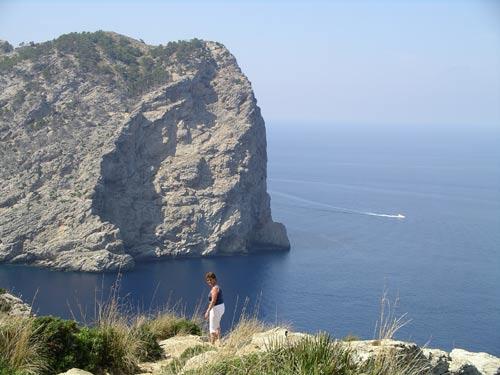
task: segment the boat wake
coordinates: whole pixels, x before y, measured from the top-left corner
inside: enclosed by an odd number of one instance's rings
[[[363,215],[380,217],[400,219],[405,219],[405,215],[400,214],[390,214],[370,212],[353,210],[341,207],[339,207],[319,202],[303,198],[290,194],[276,191],[272,190],[268,190],[271,194],[284,197],[285,198],[291,199],[297,202],[307,203],[308,205],[312,205],[324,211],[331,211],[343,213]],[[312,208],[308,206],[307,208]]]

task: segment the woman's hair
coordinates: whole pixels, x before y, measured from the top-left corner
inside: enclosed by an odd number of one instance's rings
[[[215,274],[216,273],[211,272],[207,272],[205,275],[205,279],[217,280],[217,278]]]

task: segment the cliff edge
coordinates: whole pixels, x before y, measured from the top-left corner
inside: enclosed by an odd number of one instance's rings
[[[285,227],[271,219],[270,199],[266,189],[266,144],[265,125],[250,84],[227,49],[219,43],[198,40],[171,42],[164,46],[149,46],[141,42],[118,34],[100,31],[93,33],[70,33],[49,42],[14,48],[4,41],[0,50],[0,262],[23,263],[68,270],[109,271],[131,268],[136,260],[151,259],[170,256],[192,256],[243,253],[258,249],[290,249]]]

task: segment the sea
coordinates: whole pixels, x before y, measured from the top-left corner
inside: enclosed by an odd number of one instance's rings
[[[107,298],[113,285],[129,309],[142,313],[168,306],[190,315],[206,306],[208,289],[204,281],[204,273],[211,270],[217,274],[224,293],[226,312],[221,323],[225,332],[237,323],[241,316],[256,316],[270,324],[286,324],[294,330],[313,333],[323,331],[339,339],[349,335],[365,339],[377,338],[380,319],[397,320],[403,325],[396,334],[396,338],[446,350],[461,348],[500,356],[500,129],[492,127],[370,126],[331,124],[292,124],[272,122],[267,124],[268,182],[273,218],[286,225],[291,244],[290,252],[268,252],[242,256],[168,260],[140,264],[133,270],[120,275],[61,272],[22,266],[0,265],[0,287],[10,289],[32,304],[38,315],[50,314],[91,323],[97,306]]]

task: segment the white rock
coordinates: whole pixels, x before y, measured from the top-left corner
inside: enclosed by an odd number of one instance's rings
[[[448,373],[449,367],[449,362],[452,360],[448,353],[442,350],[438,349],[423,348],[422,351],[423,355],[429,360],[432,370],[432,375],[443,375]]]
[[[354,351],[353,352],[353,358],[355,362],[362,363],[381,355],[386,355],[386,354],[402,356],[406,358],[410,361],[419,360],[421,359],[425,361],[425,359],[420,348],[415,343],[386,339],[381,340],[370,340],[348,341],[347,342],[339,341],[339,343]]]
[[[477,374],[486,375],[500,375],[500,358],[498,358],[489,354],[481,352],[476,353],[467,351],[462,349],[453,349],[450,353],[451,360],[450,367],[450,372],[454,372],[458,374],[469,374],[473,375]]]
[[[182,370],[181,374],[186,373],[184,372],[195,370],[203,366],[207,366],[212,364],[216,362],[218,358],[218,350],[210,350],[195,356],[187,360]]]
[[[307,334],[293,332],[286,328],[281,327],[277,327],[264,332],[253,334],[250,343],[237,350],[237,355],[244,355],[256,352],[266,351],[277,345],[284,344],[293,344],[306,337],[311,336]]]
[[[73,368],[63,373],[58,374],[60,375],[93,375],[92,373],[79,369],[75,368]]]
[[[188,348],[193,347],[198,345],[202,345],[206,344],[200,336],[190,335],[184,336],[175,336],[171,338],[161,341],[159,343],[167,357],[172,357],[177,358]]]
[[[147,362],[139,363],[138,367],[141,372],[141,373],[136,375],[147,374],[161,374],[166,367],[169,366],[172,361],[172,357],[167,359],[163,359],[155,362]]]

